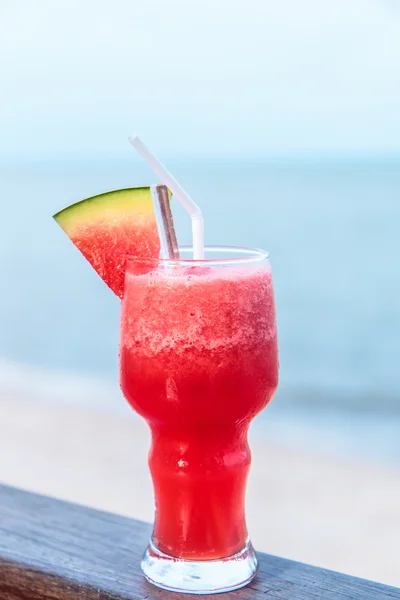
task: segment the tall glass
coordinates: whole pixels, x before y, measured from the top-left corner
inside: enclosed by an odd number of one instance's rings
[[[120,373],[122,390],[129,403],[149,423],[152,439],[149,460],[155,495],[155,522],[152,537],[142,562],[142,568],[148,580],[161,588],[199,594],[226,591],[242,587],[253,578],[257,570],[257,560],[248,536],[245,519],[245,489],[251,458],[247,437],[250,422],[271,400],[278,383],[278,354],[275,309],[271,269],[266,253],[254,249],[207,247],[205,261],[190,260],[191,248],[180,249],[182,260],[146,260],[128,257],[121,321]]]

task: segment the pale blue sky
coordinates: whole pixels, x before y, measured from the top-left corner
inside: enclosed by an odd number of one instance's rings
[[[128,156],[131,150],[125,140],[134,129],[159,153],[173,155],[270,155],[360,153],[400,153],[400,10],[397,0],[145,0],[38,0],[31,2],[0,0],[0,114],[1,122],[0,155],[10,157],[32,153],[38,156]]]

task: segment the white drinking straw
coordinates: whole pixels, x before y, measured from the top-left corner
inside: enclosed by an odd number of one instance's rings
[[[204,222],[202,213],[200,209],[166,168],[149,150],[136,134],[129,137],[129,140],[132,145],[162,181],[171,191],[176,198],[180,202],[190,215],[192,223],[193,253],[193,257],[196,261],[204,259]]]

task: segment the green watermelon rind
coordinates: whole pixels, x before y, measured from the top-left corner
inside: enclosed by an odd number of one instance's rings
[[[150,187],[144,187],[125,188],[102,193],[79,201],[65,208],[53,215],[53,217],[56,221],[67,233],[77,222],[94,218],[104,217],[104,212],[123,212],[124,206],[131,208],[134,201],[135,212],[151,212],[153,208],[151,200],[151,196]]]

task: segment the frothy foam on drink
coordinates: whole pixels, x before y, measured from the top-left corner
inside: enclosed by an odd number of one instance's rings
[[[276,324],[271,272],[270,267],[264,265],[245,270],[238,267],[234,269],[224,267],[158,270],[139,276],[127,274],[123,313],[125,331],[124,344],[130,353],[139,353],[149,357],[172,352],[176,355],[204,352],[222,356],[224,350],[262,351],[264,345],[276,335]]]

